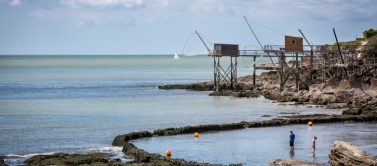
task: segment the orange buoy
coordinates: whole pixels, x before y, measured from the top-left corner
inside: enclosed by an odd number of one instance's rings
[[[167,154],[165,155],[170,157],[171,155],[171,151],[169,150],[167,150],[165,154]]]
[[[310,120],[308,123],[308,126],[312,126],[313,124]]]
[[[194,135],[194,137],[198,138],[199,137],[199,133],[197,131]]]

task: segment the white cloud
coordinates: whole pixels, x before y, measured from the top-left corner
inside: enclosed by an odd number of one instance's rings
[[[41,20],[54,20],[65,21],[70,22],[78,26],[93,26],[97,25],[104,26],[102,25],[109,26],[132,27],[136,25],[136,22],[133,15],[128,11],[102,11],[85,10],[87,9],[81,10],[62,9],[58,10],[48,10],[40,9],[29,13],[29,15],[40,19]]]
[[[66,6],[73,7],[78,7],[83,5],[96,6],[112,6],[121,5],[127,8],[131,8],[135,6],[139,6],[143,4],[143,0],[60,0],[61,4],[68,5]]]
[[[335,17],[331,18],[331,21],[341,21],[346,19],[342,16],[340,15],[336,15],[338,16],[333,16]]]
[[[19,0],[10,0],[12,1],[8,3],[12,6],[17,6],[22,4],[23,3]]]

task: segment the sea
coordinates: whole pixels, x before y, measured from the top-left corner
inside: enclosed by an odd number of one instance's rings
[[[22,165],[24,160],[34,155],[53,154],[58,152],[83,154],[94,153],[107,153],[125,162],[132,160],[121,152],[122,148],[110,145],[116,136],[133,132],[179,127],[207,124],[221,124],[245,121],[261,121],[288,115],[305,114],[326,114],[339,115],[343,111],[338,109],[329,109],[313,105],[298,105],[267,100],[262,96],[255,98],[240,98],[225,96],[209,96],[210,91],[172,90],[160,90],[157,86],[173,84],[185,84],[209,81],[213,81],[214,73],[214,58],[206,55],[194,56],[179,55],[180,59],[173,59],[174,54],[168,55],[0,55],[0,156],[4,156],[7,165]],[[246,165],[265,165],[278,158],[288,158],[316,162],[325,164],[329,161],[328,154],[336,140],[346,141],[358,146],[374,157],[377,157],[377,123],[352,123],[316,124],[312,126],[302,125],[293,125],[277,127],[254,128],[230,131],[201,133],[199,138],[194,138],[193,134],[147,138],[130,141],[140,148],[149,152],[164,155],[166,150],[171,150],[173,158],[181,158],[189,161],[202,162],[225,165],[235,163]],[[252,57],[238,57],[236,63],[238,77],[251,75],[254,71],[249,67],[254,63]],[[295,152],[290,152],[288,141],[291,130],[296,134]],[[231,62],[229,57],[221,57],[221,66],[226,72]],[[311,153],[311,141],[313,136],[318,136],[316,154]],[[270,63],[270,59],[265,57],[258,60],[257,64]],[[255,74],[260,75],[265,70],[257,70]]]

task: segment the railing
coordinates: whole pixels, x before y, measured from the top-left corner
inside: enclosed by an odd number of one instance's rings
[[[377,50],[377,46],[373,45],[364,45],[362,46],[358,45],[342,45],[341,44],[340,49],[342,52],[364,52],[375,51]],[[313,51],[316,52],[334,52],[338,50],[338,49],[337,45],[312,45]],[[285,46],[283,45],[265,45],[264,48],[265,51],[277,52],[281,51],[282,53],[285,49]],[[303,45],[303,52],[309,52],[311,51],[311,47],[308,45]]]
[[[338,48],[339,47],[335,46],[312,45],[313,50],[313,54],[316,58],[314,63],[323,66],[345,67],[348,66],[372,65],[374,66],[377,65],[377,55],[376,46],[372,45],[366,45],[362,46],[354,45],[345,45],[340,47],[342,52],[343,62],[339,53]],[[269,53],[271,57],[278,57],[281,53],[285,53],[283,45],[266,45],[263,50],[239,50],[239,56],[254,56],[259,57],[263,56],[267,57],[267,53]],[[304,52],[299,53],[299,56],[310,56],[311,47],[308,45],[303,45]],[[360,57],[361,53],[367,55],[365,58]],[[295,56],[291,54],[285,54],[286,57]],[[372,52],[376,54],[368,54]]]

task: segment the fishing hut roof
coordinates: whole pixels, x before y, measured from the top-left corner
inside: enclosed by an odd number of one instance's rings
[[[239,55],[239,45],[237,44],[221,44],[215,43],[214,46],[213,56],[216,57],[229,56],[234,57],[238,57]]]

